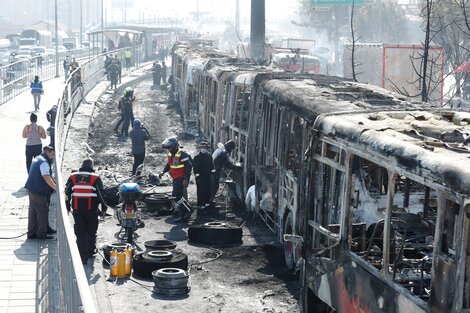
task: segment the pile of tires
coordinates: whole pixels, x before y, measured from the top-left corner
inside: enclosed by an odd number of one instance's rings
[[[104,244],[102,248],[104,256],[103,263],[108,264],[110,263],[110,255],[111,251],[115,249],[119,252],[123,252],[125,249],[127,245],[127,243],[126,243],[116,242],[118,243]]]
[[[176,268],[181,269],[186,271],[188,268],[188,258],[186,254],[181,251],[175,250],[171,251],[167,250],[154,250],[134,255],[133,262],[133,275],[139,278],[148,279],[152,279],[152,272],[165,268]]]
[[[161,295],[170,297],[186,295],[191,290],[188,286],[189,277],[189,273],[187,271],[177,268],[163,268],[152,272],[154,284],[153,292],[157,295]]]
[[[227,223],[221,222],[210,222],[202,225],[188,227],[188,237],[189,241],[196,243],[208,244],[215,245],[221,245],[238,244],[242,243],[242,234],[243,236],[242,228],[237,226],[231,225]]]

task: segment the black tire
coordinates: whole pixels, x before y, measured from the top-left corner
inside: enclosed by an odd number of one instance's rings
[[[288,269],[291,270],[293,269],[295,264],[294,247],[293,243],[289,242],[283,240],[283,246],[285,263]],[[286,234],[293,234],[294,230],[293,223],[293,217],[292,212],[289,212],[284,222],[283,229],[283,235]]]
[[[126,230],[127,241],[128,243],[132,243],[133,241],[134,232],[134,228],[132,227],[128,227]]]
[[[188,267],[188,258],[186,254],[178,251],[174,251],[171,259],[163,262],[155,263],[148,262],[143,259],[143,254],[135,255],[133,261],[133,275],[140,278],[148,279],[152,279],[152,272],[164,268],[178,268],[187,271]]]
[[[211,225],[190,226],[188,229],[188,237],[189,241],[196,243],[208,244],[215,245],[220,245],[237,244],[242,243],[242,228],[225,224],[221,226]]]
[[[149,240],[151,241],[146,241],[145,240],[144,245],[147,251],[158,250],[174,250],[177,246],[176,242],[168,240]]]

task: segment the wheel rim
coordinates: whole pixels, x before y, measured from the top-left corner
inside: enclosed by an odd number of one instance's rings
[[[168,251],[160,250],[154,250],[156,251],[152,251],[148,252],[148,255],[153,258],[161,259],[165,259],[173,257],[172,256],[172,252]]]

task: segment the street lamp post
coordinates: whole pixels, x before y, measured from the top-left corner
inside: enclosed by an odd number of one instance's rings
[[[55,0],[55,39],[56,43],[55,48],[55,52],[56,70],[56,76],[54,77],[59,77],[59,61],[58,46],[59,42],[58,33],[58,13],[57,0]]]
[[[105,50],[104,49],[104,0],[101,0],[101,51]]]
[[[80,0],[79,4],[80,6],[80,49],[82,48],[83,44],[83,0]]]

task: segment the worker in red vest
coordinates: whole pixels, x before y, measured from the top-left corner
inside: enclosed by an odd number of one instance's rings
[[[162,144],[162,148],[168,150],[168,161],[163,171],[159,176],[162,177],[164,173],[169,172],[171,177],[173,180],[173,188],[172,195],[175,199],[175,203],[178,203],[185,195],[187,199],[187,188],[190,179],[192,167],[192,161],[190,155],[180,149],[178,140],[173,137],[171,138],[167,138]],[[187,220],[191,214],[190,210],[184,210],[181,205],[176,207],[178,218],[174,221],[179,222]]]
[[[65,189],[67,211],[72,212],[75,222],[74,227],[74,231],[77,238],[77,244],[83,264],[87,263],[88,258],[92,257],[96,252],[96,235],[99,223],[98,216],[98,205],[101,204],[101,210],[104,217],[107,207],[103,196],[103,184],[98,174],[94,173],[93,166],[93,161],[90,159],[85,159],[79,171],[71,174],[66,184],[66,191]]]

